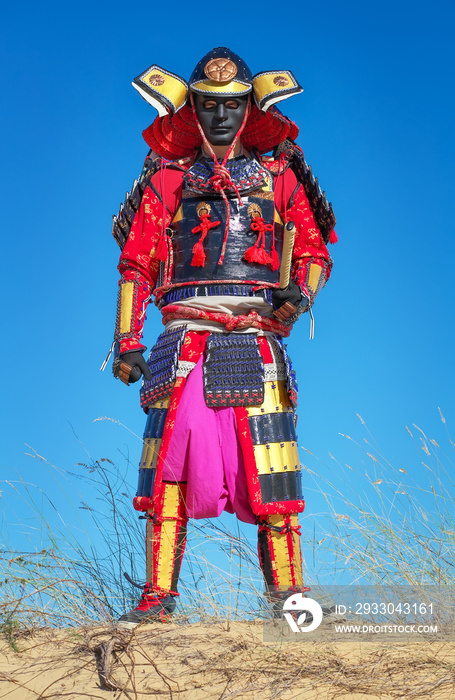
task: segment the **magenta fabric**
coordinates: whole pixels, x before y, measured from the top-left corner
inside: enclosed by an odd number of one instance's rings
[[[243,459],[237,433],[237,425],[233,407],[209,409],[203,400],[202,357],[189,375],[180,400],[163,472],[163,481],[187,481],[186,507],[188,516],[196,519],[218,517],[224,509],[230,513],[235,513],[241,521],[255,524],[256,520],[250,504]]]

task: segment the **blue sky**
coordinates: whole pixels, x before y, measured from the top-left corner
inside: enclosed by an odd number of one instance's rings
[[[96,458],[128,454],[134,465],[140,454],[140,441],[130,433],[142,434],[144,420],[135,387],[127,388],[99,368],[111,344],[116,304],[118,248],[111,234],[111,218],[140,169],[148,148],[140,135],[157,114],[131,88],[131,80],[153,62],[188,79],[196,62],[213,46],[227,45],[245,59],[254,73],[269,69],[291,68],[306,91],[284,103],[283,109],[302,129],[298,140],[335,209],[339,242],[333,249],[334,275],[316,302],[316,339],[308,341],[308,321],[302,318],[287,343],[300,379],[299,443],[327,464],[332,453],[343,463],[359,458],[339,433],[363,438],[358,412],[395,466],[413,470],[419,480],[420,460],[404,427],[416,423],[439,441],[442,429],[437,407],[441,407],[449,425],[455,426],[453,354],[454,337],[452,264],[455,246],[453,233],[454,139],[453,51],[454,9],[448,2],[419,3],[399,2],[246,3],[234,2],[215,7],[213,3],[129,6],[114,2],[10,4],[2,10],[2,108],[3,292],[2,478],[13,478],[14,472],[54,494],[54,485],[42,463],[27,456],[27,444],[59,468],[73,470],[87,450]],[[310,486],[305,524],[309,538],[325,502]],[[158,312],[150,306],[144,341],[149,348],[162,328]],[[136,467],[130,467],[130,482],[136,483]],[[93,421],[103,415],[114,421]]]

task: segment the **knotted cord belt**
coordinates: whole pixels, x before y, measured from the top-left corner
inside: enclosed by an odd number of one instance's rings
[[[176,304],[169,304],[161,309],[163,316],[163,325],[173,320],[206,320],[218,323],[225,326],[227,332],[237,331],[247,328],[255,328],[260,330],[269,331],[284,337],[288,337],[290,333],[291,328],[282,324],[277,320],[262,316],[258,312],[252,309],[247,316],[239,314],[234,316],[226,313],[206,311],[189,306],[183,306]]]

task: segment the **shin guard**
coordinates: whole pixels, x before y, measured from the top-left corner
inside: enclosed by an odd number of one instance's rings
[[[186,483],[174,483],[164,482],[160,498],[159,507],[155,513],[151,514],[147,522],[146,541],[146,578],[152,592],[177,594],[177,587],[182,558],[186,542],[186,535],[188,519],[185,506]]]
[[[277,592],[285,591],[294,587],[303,591],[303,582],[302,563],[300,545],[300,526],[298,522],[298,513],[284,515],[280,514],[266,516],[259,520],[258,543],[259,560],[264,577],[267,592]]]

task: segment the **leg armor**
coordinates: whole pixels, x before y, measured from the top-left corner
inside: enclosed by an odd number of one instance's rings
[[[295,414],[290,399],[289,388],[283,380],[275,379],[264,383],[264,400],[261,406],[246,408],[247,422],[239,414],[239,423],[243,425],[242,445],[249,488],[259,526],[258,537],[259,560],[264,577],[267,592],[278,594],[290,590],[307,591],[303,585],[302,562],[300,546],[300,526],[298,522],[298,512],[303,512],[304,504],[301,490],[300,467],[295,426]],[[265,365],[267,377],[267,356]]]
[[[296,586],[301,591],[303,586],[302,565],[300,546],[300,526],[298,522],[298,513],[289,515],[271,515],[259,520],[258,543],[259,560],[264,577],[267,591],[285,591]]]
[[[176,605],[174,598],[178,596],[177,587],[181,564],[186,541],[187,519],[185,505],[186,483],[177,483],[163,482],[158,508],[152,513],[147,510],[146,543],[146,572],[147,580],[141,598],[137,607],[121,616],[117,623],[120,629],[133,629],[142,622],[165,621],[174,612]],[[150,446],[145,444],[144,451]]]
[[[159,593],[168,593],[177,594],[177,586],[186,539],[187,525],[188,520],[185,508],[185,501],[186,483],[165,483],[161,493],[159,508],[147,521],[146,540],[146,579],[150,586],[150,590]]]

